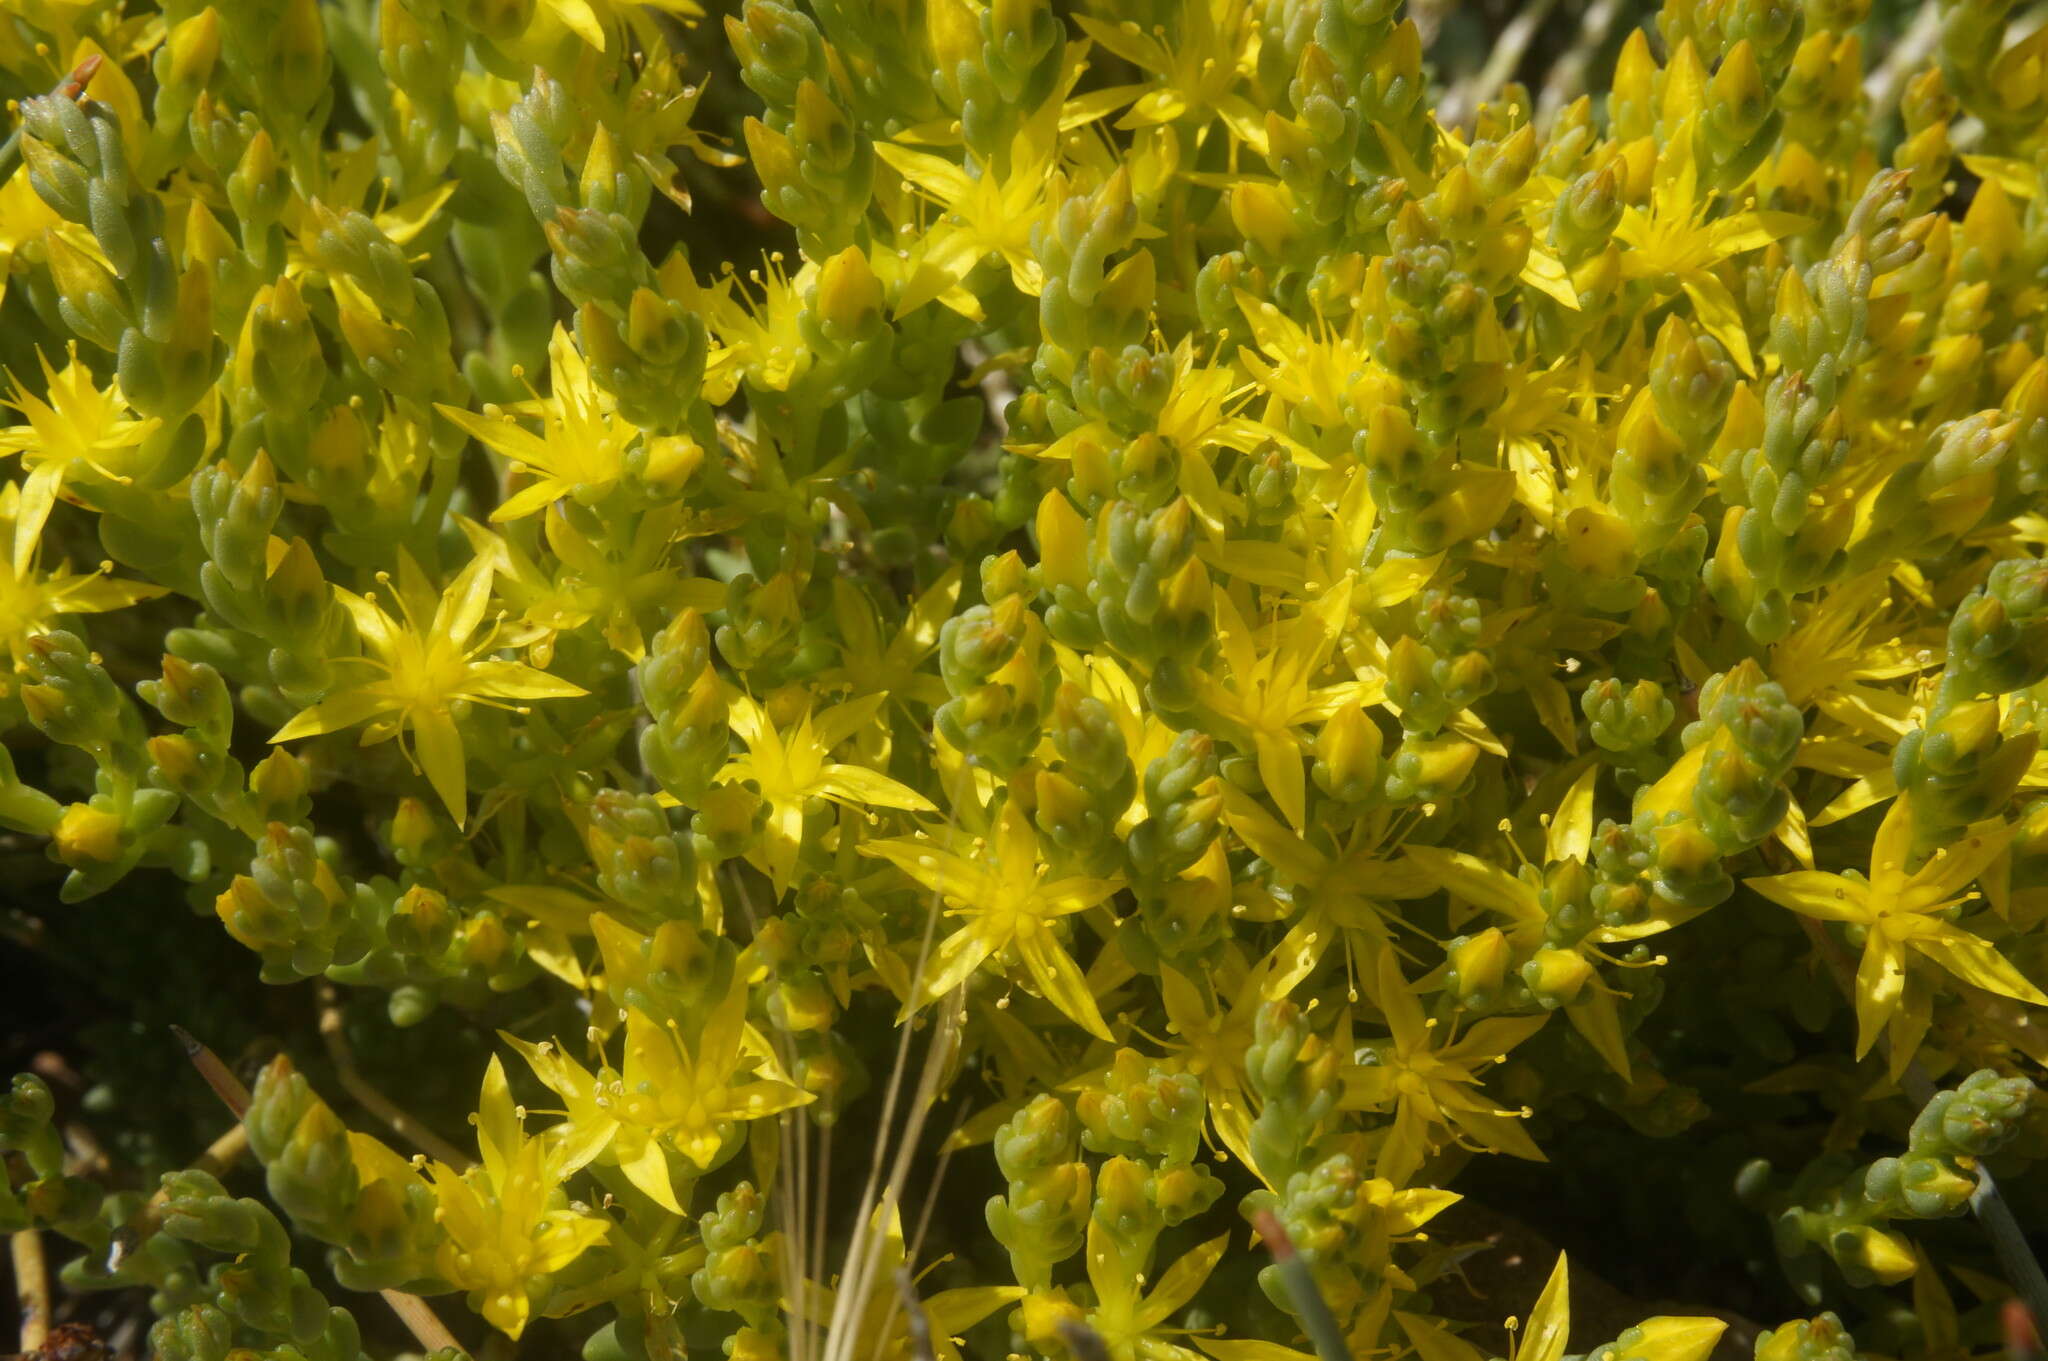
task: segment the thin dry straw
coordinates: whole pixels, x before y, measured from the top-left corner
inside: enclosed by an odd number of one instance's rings
[[[807,1206],[813,1205],[810,1163],[810,1121],[802,1110],[793,1110],[787,1113],[784,1126],[792,1135],[794,1158],[786,1161],[786,1174],[792,1194],[788,1201],[790,1229],[786,1231],[796,1246],[797,1262],[801,1282],[809,1282],[814,1264],[811,1258],[812,1242],[804,1233]],[[802,1311],[801,1327],[804,1333],[804,1355],[809,1356],[812,1326],[807,1311]]]
[[[10,1257],[15,1279],[19,1321],[19,1352],[26,1357],[41,1350],[48,1335],[51,1316],[51,1303],[46,1258],[39,1228],[32,1226],[15,1231],[10,1237]]]
[[[831,1124],[822,1126],[821,1130],[817,1194],[811,1206],[811,1231],[807,1244],[807,1270],[814,1270],[822,1266],[828,1247],[827,1235],[834,1135],[837,1124],[836,1120]],[[806,1319],[807,1328],[815,1329],[815,1320]]]
[[[245,1117],[250,1103],[250,1094],[247,1088],[227,1067],[214,1052],[181,1026],[173,1024],[170,1028],[183,1047],[188,1058],[212,1090],[239,1120]]]
[[[826,1330],[823,1361],[845,1361],[857,1341],[854,1310],[872,1287],[875,1200],[907,1064],[914,1024],[908,1020],[902,1026],[857,1219]],[[805,1209],[810,1180],[805,1169],[809,1143],[801,1129],[793,1136],[786,1123],[778,1136],[793,1194],[778,1198],[778,1216],[784,1227],[784,1268],[788,1274],[792,1308],[791,1349],[795,1361],[811,1361],[815,1321],[802,1300],[811,1283],[812,1251],[822,1261],[825,1208],[822,1199]],[[883,1199],[883,1217],[899,1201],[910,1158],[927,1118],[940,1067],[934,1060],[953,1031],[954,999],[945,999],[919,1082],[918,1097],[908,1115]],[[923,978],[937,927],[939,895],[934,893],[912,978]],[[751,903],[734,874],[732,884],[753,929],[758,929]],[[815,1240],[800,1231],[808,1218],[814,1227]],[[802,1123],[799,1111],[788,1117]],[[802,1141],[793,1151],[791,1141]]]
[[[1892,45],[1882,61],[1865,78],[1864,91],[1873,120],[1889,119],[1897,110],[1898,102],[1907,82],[1925,66],[1928,57],[1938,44],[1942,29],[1940,6],[1936,0],[1924,0],[1907,27]]]
[[[964,983],[941,999],[941,1010],[928,1046],[914,1107],[908,1113],[880,1216],[885,1222],[896,1213],[902,1202],[912,1162],[937,1095],[938,1086],[948,1063],[957,1051],[958,1025],[963,1014]],[[864,1262],[862,1276],[864,1292],[872,1281],[873,1262]],[[893,1301],[882,1331],[885,1337],[895,1318]],[[924,972],[921,960],[918,976]]]
[[[827,1330],[824,1361],[847,1361],[856,1342],[853,1313],[871,1286],[876,1194],[915,1027],[914,1013],[902,1021],[869,1167]],[[908,1154],[915,1146],[929,1111],[931,1088],[937,1084],[934,1058],[940,1051],[941,1036],[951,1033],[958,989],[943,999],[919,1084],[919,1097],[906,1117],[903,1142],[891,1171],[890,1184],[884,1198],[883,1220],[898,1198],[907,1169]],[[939,919],[942,895],[935,890],[930,897],[925,926],[911,980],[912,1002],[929,961]],[[881,1336],[885,1338],[894,1318],[893,1306],[883,1324]]]
[[[909,1259],[914,1261],[920,1256],[932,1215],[938,1201],[938,1196],[953,1155],[952,1139],[958,1132],[964,1120],[964,1115],[956,1117],[954,1125],[941,1149],[931,1184],[928,1188],[908,1253]]]
[[[803,1231],[806,1215],[808,1142],[801,1110],[790,1110],[777,1117],[778,1175],[784,1183],[780,1190],[771,1189],[781,1230],[779,1256],[787,1294],[788,1340],[793,1361],[812,1361],[816,1323],[807,1296],[812,1278],[811,1243]],[[736,866],[726,867],[731,890],[747,920],[750,934],[758,937],[759,923],[750,898]],[[792,1056],[788,1051],[786,1038],[778,1031],[773,1036],[779,1064],[794,1077]]]
[[[876,1219],[885,1224],[901,1201],[903,1187],[957,1027],[958,989],[942,999],[913,1104],[905,1116],[888,1182],[879,1206],[874,1203],[873,1188],[880,1161],[879,1150],[863,1197],[853,1250],[849,1253],[847,1271],[852,1281],[844,1282],[835,1306],[834,1328],[828,1339],[826,1361],[848,1361],[856,1340],[853,1329],[842,1327],[841,1312],[849,1311],[871,1291],[877,1262],[874,1246],[883,1230],[873,1226]],[[885,1132],[893,1122],[895,1101],[901,1085],[893,1078],[881,1128]],[[923,975],[922,957],[917,975]],[[913,1027],[905,1023],[906,1036]]]
[[[950,1048],[957,1039],[957,1024],[963,1017],[964,981],[939,1001],[940,1012],[927,1052],[917,1103],[906,1129],[904,1143],[899,1149],[886,1203],[886,1213],[893,1213],[907,1181],[909,1160],[916,1148],[933,1102],[940,1073],[952,1056]],[[906,1268],[920,1256],[939,1188],[949,1167],[952,1149],[943,1147],[920,1213],[917,1227],[906,1248]],[[923,978],[943,894],[934,891],[914,980]],[[878,1352],[894,1325],[897,1303],[892,1301],[877,1339]]]
[[[1533,0],[1505,26],[1483,66],[1459,81],[1438,101],[1438,120],[1444,127],[1464,127],[1477,112],[1481,102],[1497,93],[1513,74],[1557,0]]]
[[[1537,119],[1546,123],[1560,110],[1584,92],[1588,70],[1610,35],[1624,7],[1621,0],[1595,0],[1578,18],[1578,36],[1571,46],[1551,65],[1537,102]]]

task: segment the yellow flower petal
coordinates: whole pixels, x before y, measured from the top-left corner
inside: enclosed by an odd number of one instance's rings
[[[486,1165],[494,1169],[508,1165],[523,1142],[517,1111],[510,1094],[508,1080],[501,1060],[494,1054],[488,1062],[477,1110],[477,1124],[480,1152]]]
[[[1726,349],[1730,357],[1747,377],[1755,377],[1754,361],[1742,313],[1731,293],[1718,277],[1702,269],[1688,275],[1683,279],[1682,288],[1694,305],[1696,322]]]
[[[1486,1361],[1485,1354],[1470,1343],[1447,1330],[1431,1319],[1402,1311],[1394,1311],[1394,1318],[1408,1338],[1420,1361]]]
[[[599,52],[606,49],[606,36],[596,14],[587,0],[544,0],[545,5],[566,26]]]
[[[1403,850],[1404,859],[1416,864],[1440,886],[1468,902],[1519,920],[1541,920],[1544,915],[1534,889],[1503,869],[1464,852],[1435,847],[1409,846]]]
[[[860,766],[835,764],[827,767],[827,772],[817,788],[819,794],[859,807],[881,807],[923,812],[937,812],[935,805],[916,791],[880,773]]]
[[[1960,927],[1936,921],[1930,933],[1916,936],[1910,942],[1912,948],[1926,955],[1949,973],[1973,986],[2037,1006],[2048,1006],[2048,997],[1986,940]]]
[[[501,660],[490,660],[470,664],[468,671],[468,679],[461,688],[468,695],[517,700],[578,697],[589,693],[581,687],[523,663]]]
[[[334,732],[350,727],[380,713],[394,710],[398,706],[379,693],[356,690],[320,702],[302,711],[291,719],[269,739],[272,744]]]
[[[1597,763],[1587,766],[1563,795],[1546,831],[1546,859],[1552,863],[1585,860],[1590,852],[1593,823],[1594,794],[1600,767]]]
[[[1900,1005],[1905,989],[1905,967],[1901,948],[1880,930],[1872,930],[1868,936],[1856,979],[1856,1009],[1858,1024],[1857,1058],[1862,1059]]]
[[[1705,1361],[1727,1328],[1726,1321],[1717,1318],[1674,1316],[1655,1316],[1638,1325],[1643,1338],[1629,1354],[1645,1361]]]
[[[1043,926],[1020,932],[1016,939],[1017,950],[1042,995],[1090,1033],[1108,1042],[1113,1038],[1077,965],[1048,929]]]
[[[412,713],[410,723],[414,753],[428,780],[460,827],[466,824],[467,811],[466,762],[462,739],[453,718],[442,709]]]
[[[1137,1326],[1147,1330],[1157,1327],[1191,1300],[1216,1267],[1228,1245],[1229,1235],[1224,1233],[1185,1253],[1162,1274],[1137,1313]]]
[[[1988,869],[2010,842],[2017,829],[2016,825],[1994,818],[1972,825],[1956,840],[1937,849],[1934,856],[1908,880],[1899,896],[1901,908],[1912,911],[1926,911],[1956,896]]]
[[[1847,922],[1869,921],[1868,888],[1835,874],[1815,871],[1796,871],[1780,876],[1745,879],[1747,886],[1777,904],[1815,919]]]
[[[928,964],[928,978],[922,990],[925,1001],[942,997],[964,982],[995,948],[995,942],[976,926],[970,926],[951,935],[936,948]]]
[[[1567,1346],[1570,1322],[1568,1267],[1566,1254],[1561,1252],[1544,1288],[1529,1315],[1515,1361],[1561,1361]]]
[[[1624,1082],[1632,1081],[1632,1071],[1614,997],[1606,988],[1595,986],[1586,990],[1581,997],[1565,1009],[1567,1018],[1578,1032]]]
[[[620,1170],[633,1185],[671,1213],[682,1215],[684,1211],[675,1194],[666,1152],[660,1140],[635,1131],[632,1136],[638,1146],[629,1157],[621,1147]],[[623,1146],[628,1140],[623,1136],[619,1141]]]

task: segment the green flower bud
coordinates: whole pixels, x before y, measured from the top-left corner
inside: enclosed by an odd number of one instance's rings
[[[1951,618],[1948,641],[1948,667],[1943,676],[1943,699],[2001,695],[2035,685],[2048,676],[2048,567],[2036,559],[2004,560],[1992,568],[1985,586],[1962,601]]]
[[[158,87],[153,107],[154,119],[159,126],[176,126],[193,106],[196,96],[209,80],[222,49],[219,12],[210,6],[178,22],[170,29],[152,64]]]
[[[1346,707],[1333,714],[1317,735],[1311,772],[1318,789],[1339,802],[1357,804],[1378,795],[1384,774],[1382,758],[1384,739],[1379,728],[1362,707]]]
[[[150,1352],[166,1361],[226,1361],[234,1342],[234,1324],[225,1313],[210,1304],[199,1304],[159,1319],[149,1331]]]
[[[1385,797],[1394,804],[1429,803],[1451,798],[1467,786],[1480,754],[1479,748],[1468,740],[1450,735],[1424,736],[1412,732],[1405,736],[1388,764],[1384,785]]]
[[[1475,935],[1461,936],[1452,941],[1447,952],[1447,985],[1458,998],[1469,1006],[1482,1009],[1496,995],[1505,979],[1511,952],[1506,936],[1499,928],[1490,927]]]
[[[49,264],[57,291],[60,314],[69,329],[96,345],[113,352],[134,322],[128,302],[113,273],[59,230],[46,235]]]
[[[330,1243],[343,1243],[360,1186],[343,1124],[282,1055],[265,1068],[252,1089],[250,1107],[244,1118],[253,1154],[265,1165],[268,1193],[301,1230]]]
[[[20,662],[24,680],[17,693],[31,722],[50,739],[87,751],[103,766],[139,774],[145,758],[143,731],[138,713],[80,639],[68,632],[58,631],[31,636]]]
[[[1581,696],[1581,706],[1587,720],[1589,735],[1601,749],[1620,755],[1647,751],[1669,727],[1677,711],[1655,680],[1640,680],[1626,687],[1618,679],[1606,678],[1591,683]]]
[[[1829,1251],[1853,1284],[1891,1285],[1910,1277],[1917,1268],[1917,1260],[1909,1243],[1899,1235],[1868,1225],[1854,1225],[1840,1229],[1828,1243]]]
[[[1132,1050],[1119,1049],[1100,1087],[1087,1089],[1077,1097],[1075,1108],[1082,1126],[1081,1144],[1091,1151],[1131,1158],[1153,1158],[1165,1164],[1190,1163],[1199,1150],[1206,1105],[1200,1080],[1166,1061],[1148,1059]]]
[[[1081,1248],[1089,1217],[1092,1181],[1087,1164],[1073,1159],[1075,1136],[1072,1117],[1058,1098],[1041,1094],[1000,1129],[995,1140],[996,1161],[1009,1183],[1008,1194],[990,1199],[985,1212],[991,1232],[1009,1253],[1016,1279],[1029,1289],[1049,1285],[1052,1267]]]
[[[1149,764],[1144,779],[1145,804],[1150,816],[1130,831],[1127,844],[1135,881],[1155,890],[1167,880],[1193,865],[1216,835],[1220,824],[1222,797],[1215,784],[1218,767],[1212,738],[1193,729],[1180,733],[1166,754]]]
[[[1575,1000],[1594,974],[1593,967],[1577,950],[1547,948],[1538,951],[1520,969],[1521,978],[1539,1004],[1548,1009],[1556,1009]]]
[[[1834,1313],[1824,1313],[1811,1320],[1798,1320],[1777,1329],[1760,1331],[1755,1344],[1755,1361],[1853,1361],[1858,1354],[1854,1341]]]
[[[278,158],[275,145],[268,131],[259,127],[248,140],[227,180],[227,192],[230,206],[244,227],[245,243],[251,233],[261,233],[275,223],[290,199],[290,184],[287,169]]]
[[[667,815],[652,796],[605,789],[592,800],[586,838],[596,866],[598,890],[625,907],[656,917],[680,916],[694,912],[696,897],[694,854],[688,840],[672,835]]]

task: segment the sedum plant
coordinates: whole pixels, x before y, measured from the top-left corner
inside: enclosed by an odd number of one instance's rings
[[[62,963],[69,922],[109,908],[89,968],[235,1050],[192,1049],[239,1121],[199,1160],[173,1129],[93,1161],[44,1076],[18,1077],[0,1117],[1,1215],[33,1302],[45,1236],[75,1242],[61,1285],[147,1300],[149,1351],[173,1361],[578,1350],[587,1361],[1002,1356],[1160,1361],[1366,1358],[1701,1361],[1720,1343],[1771,1361],[1854,1361],[1849,1327],[1913,1361],[1996,1344],[2001,1300],[2048,1301],[2012,1207],[2042,1204],[2032,1097],[2048,968],[2048,29],[2002,0],[1943,0],[1913,16],[1848,0],[1603,5],[1555,52],[1518,16],[1491,61],[1461,64],[1456,14],[1371,0],[751,0],[710,16],[691,0],[3,0],[0,69],[14,136],[0,156],[0,821],[29,898],[16,925]],[[1729,1263],[1740,1300],[1676,1279],[1575,1333],[1564,1256],[1541,1289],[1474,1292],[1475,1207],[1525,1202],[1552,1238]],[[168,1043],[140,1077],[92,1057],[94,1119],[145,1121],[189,1081]]]

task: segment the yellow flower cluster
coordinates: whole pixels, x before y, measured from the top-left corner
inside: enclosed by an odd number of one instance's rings
[[[2004,0],[1943,0],[1889,50],[1859,0],[1674,0],[1621,38],[1603,96],[1510,85],[1440,119],[1422,32],[1395,0],[752,0],[715,25],[689,0],[0,0],[0,81],[18,97],[19,135],[0,156],[0,353],[17,422],[0,429],[0,825],[47,840],[67,903],[168,874],[281,985],[311,980],[382,998],[394,1026],[500,1035],[478,1106],[475,1166],[430,1134],[418,1167],[274,1070],[249,1119],[275,1197],[351,1287],[466,1297],[502,1333],[591,1311],[590,1361],[661,1361],[718,1338],[739,1359],[1032,1354],[1156,1361],[1487,1355],[1444,1300],[1461,1260],[1428,1233],[1475,1156],[1539,1162],[1591,1125],[1669,1137],[1719,1111],[1738,1130],[1810,1090],[1843,1134],[1889,1127],[1906,1160],[1840,1193],[1817,1171],[1757,1201],[1807,1298],[1905,1280],[1932,1318],[1945,1288],[1889,1220],[1955,1213],[2026,1105],[2015,1086],[1964,1087],[1941,1137],[1904,1126],[1938,1077],[2048,1063],[2031,1009],[2048,997],[2048,30],[2009,35]],[[135,1254],[127,1277],[159,1287],[163,1355],[212,1359],[173,1256]],[[1701,1361],[1721,1333],[1708,1319],[1654,1318],[1602,1349],[1602,1361]],[[1563,1261],[1519,1344],[1520,1361],[1565,1355]],[[1788,1361],[1843,1357],[1852,1347],[1827,1318],[1764,1337]],[[244,1301],[219,1336],[326,1361]],[[984,1192],[962,1220],[935,1185],[950,1163]]]

